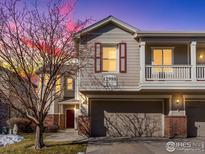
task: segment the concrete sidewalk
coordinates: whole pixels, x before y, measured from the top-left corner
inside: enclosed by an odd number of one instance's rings
[[[77,142],[87,142],[88,138],[85,136],[78,135],[78,131],[74,129],[66,129],[64,130],[59,130],[59,132],[55,133],[53,133],[45,138],[46,141],[57,141],[62,142],[60,141],[64,142],[62,141]]]

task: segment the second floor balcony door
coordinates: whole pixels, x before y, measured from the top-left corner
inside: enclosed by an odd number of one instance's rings
[[[174,65],[173,64],[173,49],[171,48],[153,48],[152,53],[152,65],[156,66],[154,67],[153,72],[157,73],[162,72],[172,72],[172,68],[168,66]]]

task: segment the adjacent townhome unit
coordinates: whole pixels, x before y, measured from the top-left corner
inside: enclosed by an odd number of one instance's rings
[[[70,128],[73,129],[73,128],[77,129],[77,116],[78,114],[76,109],[78,108],[79,104],[79,100],[76,100],[75,97],[75,81],[73,76],[69,76],[65,74],[61,75],[59,74],[57,78],[57,80],[55,86],[51,95],[53,94],[53,97],[56,97],[51,104],[50,109],[47,116],[45,120],[45,126],[48,126],[57,125],[62,129]],[[56,91],[57,95],[52,93],[55,93]],[[43,82],[47,82],[46,80]]]
[[[67,106],[70,108],[62,108],[64,115],[64,121],[67,125],[72,122],[74,127],[82,131],[85,126],[90,136],[149,136],[172,137],[179,136],[183,137],[196,136],[205,136],[205,53],[205,32],[165,32],[143,31],[136,28],[112,16],[110,16],[82,30],[76,34],[76,44],[78,48],[88,48],[90,52],[86,67],[78,72],[75,82],[75,95],[74,102],[58,102],[59,106]],[[68,121],[73,115],[74,121]],[[72,115],[69,110],[73,110]]]

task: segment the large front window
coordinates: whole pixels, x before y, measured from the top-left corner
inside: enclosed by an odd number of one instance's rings
[[[106,46],[105,48],[105,45],[102,49],[102,64],[103,62],[102,68],[103,72],[116,72],[117,70],[117,47],[115,46]]]

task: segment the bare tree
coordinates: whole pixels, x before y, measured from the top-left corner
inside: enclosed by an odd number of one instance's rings
[[[61,91],[55,88],[57,84],[58,79],[65,75],[75,75],[77,71],[83,67],[86,63],[87,54],[88,49],[86,48],[77,51],[75,47],[74,36],[76,31],[84,27],[88,20],[74,24],[70,24],[71,22],[69,16],[75,5],[68,3],[66,11],[64,6],[65,4],[63,0],[51,1],[44,11],[40,10],[37,5],[34,7],[27,7],[26,2],[22,6],[22,1],[16,0],[5,0],[4,2],[0,2],[0,57],[1,69],[0,84],[4,87],[0,89],[1,97],[6,102],[13,108],[28,118],[36,124],[36,135],[35,148],[38,149],[44,147],[43,136],[44,121],[48,113],[51,104],[59,95]]]

